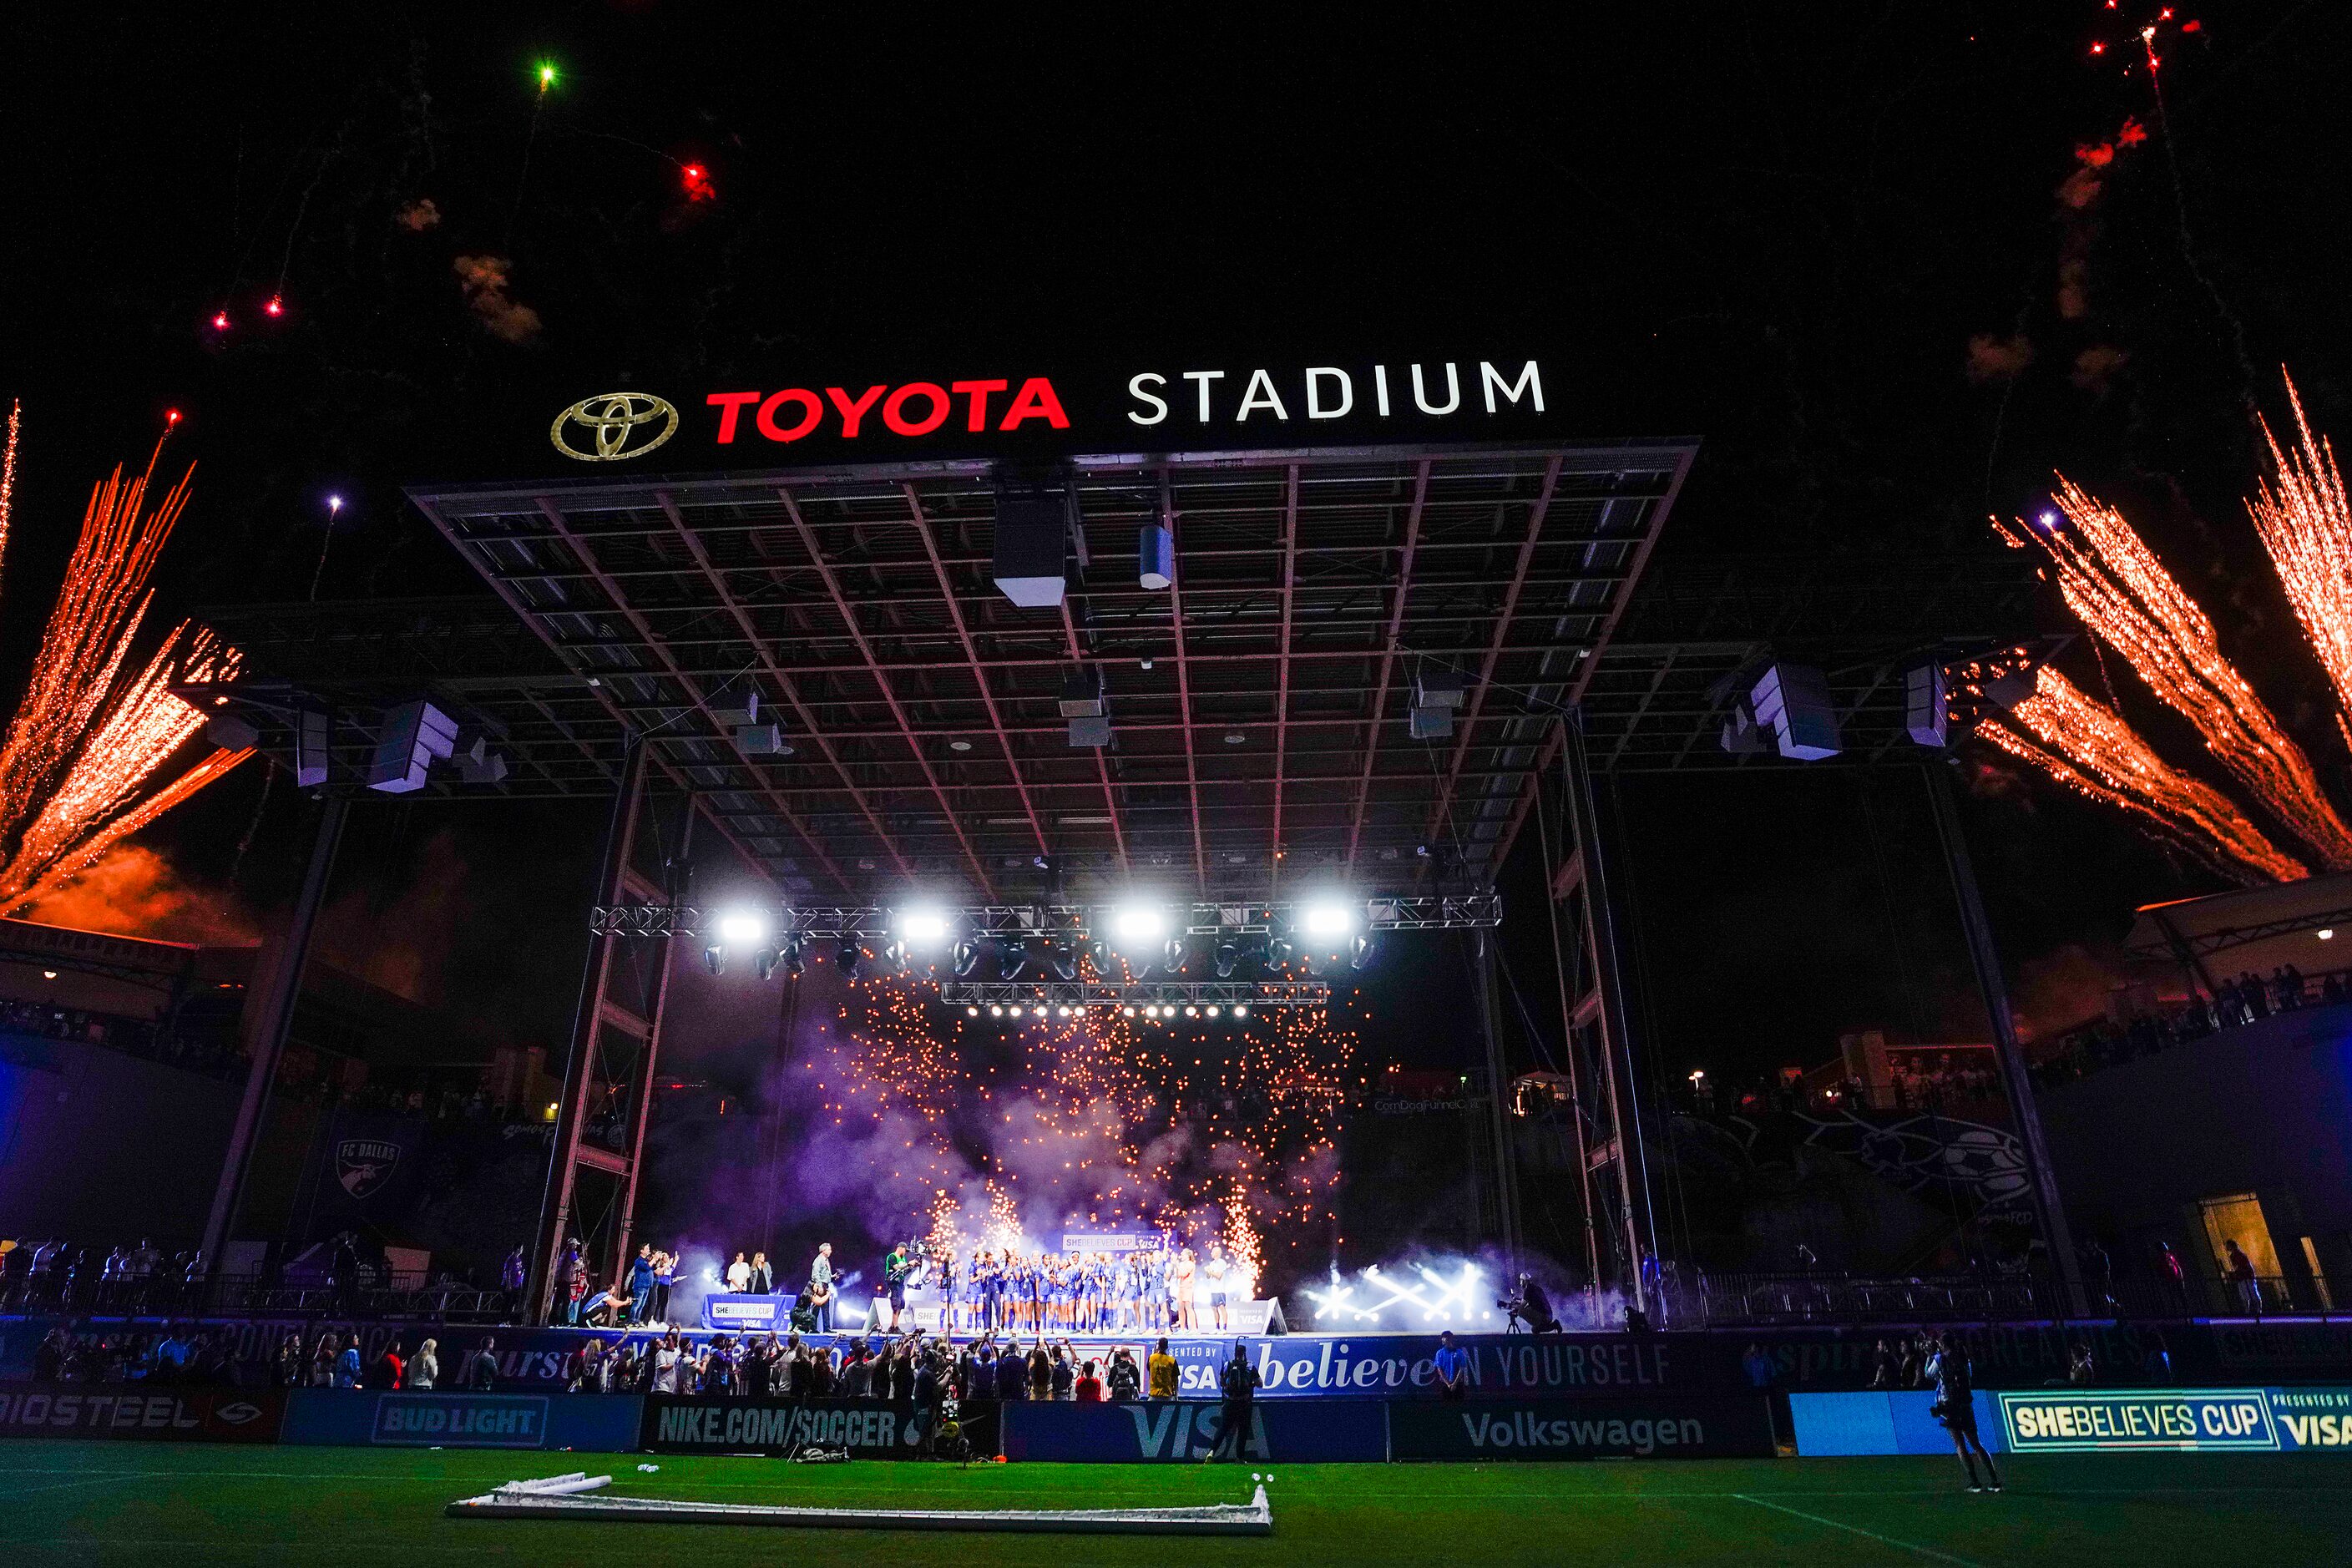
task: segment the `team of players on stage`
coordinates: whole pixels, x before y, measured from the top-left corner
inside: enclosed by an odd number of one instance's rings
[[[1228,1331],[1230,1300],[1251,1300],[1255,1282],[1245,1267],[1228,1259],[1221,1245],[1213,1243],[1205,1261],[1188,1247],[1111,1252],[1034,1253],[982,1247],[962,1257],[934,1258],[929,1271],[942,1308],[946,1331],[1089,1332]]]

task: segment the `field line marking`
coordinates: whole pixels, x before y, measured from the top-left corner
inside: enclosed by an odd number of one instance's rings
[[[1848,1531],[1925,1557],[1957,1565],[1960,1568],[1983,1568],[1971,1560],[1887,1536],[1855,1525],[1846,1523],[1747,1494],[1730,1494],[1738,1500],[1825,1526]]]
[[[0,1500],[13,1501],[17,1499],[79,1487],[96,1485],[115,1480],[121,1478],[110,1474],[89,1477],[82,1479],[53,1483],[36,1487],[7,1489],[0,1492]]]

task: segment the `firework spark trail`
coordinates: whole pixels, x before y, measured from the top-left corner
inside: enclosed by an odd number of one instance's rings
[[[0,454],[0,561],[4,561],[11,520],[22,408],[20,399],[12,403],[4,456]]]
[[[2329,443],[2313,434],[2291,377],[2285,384],[2299,438],[2294,452],[2284,451],[2266,419],[2260,420],[2276,482],[2261,481],[2247,508],[2297,616],[2346,711],[2352,711],[2352,509]]]
[[[16,908],[92,863],[109,847],[236,765],[248,752],[218,752],[143,800],[138,794],[171,755],[202,728],[203,717],[167,690],[185,672],[223,679],[236,674],[236,656],[183,624],[131,677],[123,673],[150,603],[146,583],[185,504],[193,468],[151,509],[145,503],[163,442],[160,437],[143,472],[129,479],[121,468],[94,488],[22,700],[0,747],[0,907]],[[15,408],[0,473],[0,550],[6,544],[21,408]]]
[[[146,579],[185,504],[192,468],[152,511],[142,510],[153,463],[147,473],[128,481],[120,468],[94,489],[21,705],[0,752],[0,819],[23,820],[32,801],[45,795],[76,753],[111,692],[113,680],[147,607]]]
[[[146,797],[121,816],[102,825],[52,866],[21,897],[11,901],[18,905],[32,905],[51,895],[73,876],[93,865],[108,849],[256,754],[251,749],[229,750],[217,749],[167,785]]]
[[[184,673],[196,679],[233,679],[237,660],[216,647],[209,633],[183,625],[173,632],[138,676],[121,687],[77,758],[22,833],[14,855],[0,872],[0,909],[29,899],[37,884],[51,884],[93,862],[100,852],[164,809],[151,799],[130,816],[121,816],[160,763],[197,734],[205,721],[202,714],[167,691],[167,684]],[[217,753],[200,766],[205,783],[228,771]],[[173,801],[194,791],[175,783]]]
[[[2219,648],[2212,624],[2123,516],[2061,476],[2053,500],[2074,527],[2066,531],[2037,531],[2023,523],[1994,525],[2011,544],[2021,547],[2029,541],[2044,551],[2056,568],[2061,594],[2078,619],[2124,656],[2158,698],[2194,724],[2217,759],[2332,868],[2352,868],[2352,831],[2325,795],[2307,758]]]
[[[1336,1140],[1356,1037],[1318,1011],[1283,1010],[1217,1028],[1239,1034],[1213,1044],[1183,1029],[1099,1008],[966,1038],[967,1017],[942,1016],[934,980],[887,974],[856,981],[803,1068],[823,1076],[816,1087],[835,1127],[870,1129],[877,1182],[926,1184],[908,1213],[927,1212],[935,1237],[965,1236],[964,1215],[987,1205],[977,1243],[1001,1248],[1062,1226],[1147,1223],[1223,1237],[1233,1232],[1234,1205],[1248,1215],[1247,1242],[1257,1250],[1257,1225],[1313,1218],[1337,1184]]]
[[[2037,674],[2036,690],[2015,708],[2012,716],[2032,739],[1989,719],[1978,731],[1996,746],[2081,793],[2139,816],[2213,868],[2239,882],[2297,880],[2310,874],[2305,866],[2275,847],[2225,795],[2165,763],[2122,717],[2088,696],[2054,668],[2045,666]]]

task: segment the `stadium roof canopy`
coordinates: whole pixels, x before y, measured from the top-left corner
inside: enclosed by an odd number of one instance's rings
[[[1775,656],[1824,666],[1854,763],[1904,757],[1901,661],[1922,651],[1974,652],[2019,632],[2032,581],[2008,556],[1689,557],[1644,569],[1696,444],[1679,440],[1097,456],[1066,464],[1076,510],[1063,605],[1019,608],[991,580],[998,469],[987,461],[865,464],[678,477],[412,489],[412,498],[501,598],[220,607],[205,616],[245,654],[248,691],[280,680],[332,702],[338,772],[357,773],[384,707],[427,694],[508,757],[506,780],[485,786],[436,767],[432,793],[503,796],[608,796],[633,732],[791,898],[887,904],[914,890],[967,904],[1091,899],[1135,887],[1212,900],[1287,898],[1340,883],[1367,895],[1486,891],[1516,838],[1565,709],[1581,704],[1594,768],[1623,773],[1832,765],[1724,752],[1716,735],[1747,674]],[[1101,671],[1112,732],[1107,747],[1072,746],[1060,700],[1079,664]],[[1455,675],[1464,689],[1450,735],[1414,741],[1406,728],[1416,677]],[[1179,570],[1171,590],[1138,585],[1138,534],[1153,521],[1173,525]],[[743,754],[730,724],[751,693],[793,750],[783,758]],[[292,737],[264,713],[264,744],[284,752]]]
[[[1590,681],[1695,452],[1695,442],[1381,447],[1074,458],[1063,467],[1075,501],[1066,596],[1057,608],[1018,608],[991,580],[999,469],[991,462],[901,462],[698,476],[414,489],[409,493],[541,645],[534,658],[493,626],[419,628],[407,669],[359,648],[368,616],[301,633],[312,646],[290,658],[277,617],[221,614],[257,678],[384,677],[380,701],[400,700],[399,679],[446,700],[509,758],[507,794],[608,794],[635,731],[790,894],[886,900],[918,888],[948,900],[1018,901],[1149,884],[1175,896],[1262,899],[1340,880],[1369,892],[1482,890],[1508,848],[1547,725]],[[1107,747],[1073,746],[1059,703],[1078,665],[1101,671],[1112,732]],[[1415,676],[1448,673],[1465,689],[1451,736],[1415,742],[1406,732]],[[753,693],[793,750],[785,757],[745,756],[726,718]],[[1139,532],[1154,521],[1173,526],[1179,570],[1170,590],[1138,585]],[[331,668],[339,635],[355,638],[351,668]],[[355,763],[367,733],[354,724],[337,733]]]

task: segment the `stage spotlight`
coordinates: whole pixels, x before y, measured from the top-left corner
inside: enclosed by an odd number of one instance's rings
[[[1017,1003],[1010,1005],[1007,1010],[1008,1016],[1014,1018],[1021,1017],[1023,1009]]]
[[[1079,952],[1073,947],[1062,946],[1048,949],[1045,958],[1046,967],[1055,979],[1066,983],[1075,981],[1078,973]]]
[[[968,978],[977,964],[981,952],[980,945],[971,941],[963,941],[955,944],[950,953],[950,967],[952,974],[958,978]]]
[[[1163,910],[1153,905],[1135,903],[1119,906],[1112,914],[1112,935],[1122,950],[1142,950],[1164,939],[1168,931],[1168,920]]]
[[[1368,967],[1375,955],[1376,944],[1370,935],[1359,935],[1354,942],[1350,963],[1350,968],[1360,971]]]
[[[990,1008],[990,1015],[993,1017],[1001,1017],[1004,1016],[1004,1007],[1001,1005],[992,1005]]]
[[[1131,1018],[1136,1016],[1137,1011],[1131,1005],[1121,1008],[1122,1016]]]
[[[703,963],[709,973],[715,977],[723,973],[725,963],[725,950],[723,945],[714,943],[706,947],[703,952]]]
[[[1246,1017],[1249,1012],[1246,1005],[1236,1004],[1232,1010],[1235,1017]]]
[[[898,910],[894,921],[894,928],[900,940],[911,949],[934,947],[946,941],[950,921],[945,911],[936,906],[919,905]]]
[[[1155,1019],[1159,1017],[1160,1010],[1157,1005],[1147,1005],[1143,1010],[1145,1017]]]
[[[1181,939],[1171,938],[1161,950],[1161,963],[1163,970],[1171,973],[1181,971],[1185,960],[1186,953],[1184,945]]]
[[[1198,1016],[1198,1009],[1196,1005],[1187,1005],[1183,1009],[1185,1016],[1190,1017]]]
[[[1219,942],[1214,950],[1213,958],[1215,975],[1221,979],[1230,978],[1238,963],[1240,950],[1238,943],[1231,940],[1223,940]]]
[[[756,910],[740,910],[723,913],[718,924],[717,935],[719,942],[730,947],[748,947],[765,942],[769,929],[765,916]]]
[[[1064,1018],[1071,1016],[1071,1008],[1066,1004],[1057,1008],[1057,1016]]]
[[[1020,978],[1028,968],[1031,957],[1026,942],[1013,942],[1004,946],[1000,954],[998,964],[999,980],[1008,982]]]
[[[1217,1017],[1220,1014],[1221,1008],[1216,1005],[1210,1005],[1205,1007],[1205,1015],[1210,1017]]]
[[[837,942],[835,957],[845,978],[853,980],[858,978],[864,955],[861,944],[855,937],[844,937]]]
[[[778,963],[781,955],[777,948],[764,942],[754,951],[753,963],[755,975],[762,984],[771,978]]]
[[[1108,944],[1098,937],[1091,939],[1086,943],[1083,951],[1098,976],[1107,976],[1109,972],[1110,950]]]
[[[967,1010],[968,1016],[976,1017],[980,1016],[979,1009],[976,1005],[968,1005]]]
[[[1297,930],[1309,940],[1318,944],[1338,942],[1354,931],[1358,922],[1357,911],[1350,906],[1335,900],[1319,900],[1306,906],[1299,917]]]
[[[788,980],[796,980],[803,974],[805,968],[804,951],[805,943],[804,939],[792,939],[785,943],[782,952],[782,966]]]
[[[891,966],[903,973],[911,967],[912,954],[908,943],[902,939],[894,941],[885,946],[881,957]]]
[[[1292,943],[1286,939],[1278,935],[1268,938],[1265,950],[1268,968],[1281,968],[1289,963],[1295,951]]]

